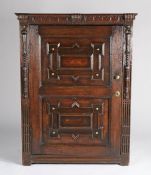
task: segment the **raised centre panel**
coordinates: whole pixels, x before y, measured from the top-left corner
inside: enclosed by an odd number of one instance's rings
[[[71,144],[69,143],[84,145],[88,144],[91,145],[104,145],[108,143],[109,135],[109,119],[110,121],[109,112],[109,107],[110,99],[104,99],[94,98],[82,97],[74,98],[70,97],[64,98],[57,98],[53,97],[49,98],[45,97],[42,100],[42,143],[45,144],[53,143],[62,144]]]
[[[111,33],[107,34],[102,32],[96,37],[92,30],[91,35],[87,36],[86,34],[80,35],[79,31],[80,29],[76,30],[77,35],[72,33],[65,37],[65,32],[60,37],[56,36],[51,36],[51,34],[48,27],[47,35],[42,33],[41,36],[41,47],[42,53],[41,51],[42,75],[42,84],[59,85],[103,85],[110,86],[110,76],[111,72],[110,67],[110,49]],[[99,33],[102,30],[100,29]]]

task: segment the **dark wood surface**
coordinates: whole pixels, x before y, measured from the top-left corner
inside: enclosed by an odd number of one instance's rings
[[[21,82],[22,126],[22,149],[23,165],[29,165],[32,163],[115,163],[123,165],[128,165],[129,159],[130,133],[130,110],[131,88],[131,62],[132,58],[131,51],[131,38],[133,21],[136,15],[128,13],[126,14],[27,14],[17,13],[20,24],[20,34]]]

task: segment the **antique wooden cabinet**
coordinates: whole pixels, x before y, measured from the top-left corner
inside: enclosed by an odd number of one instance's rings
[[[39,14],[17,14],[20,24],[20,39],[21,43],[20,47],[21,69],[21,95],[22,117],[22,141],[23,165],[29,165],[32,163],[117,163],[123,165],[127,165],[129,161],[130,123],[131,74],[131,62],[132,58],[131,51],[131,40],[133,20],[137,14]]]

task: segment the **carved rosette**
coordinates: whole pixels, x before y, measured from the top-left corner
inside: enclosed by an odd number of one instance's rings
[[[128,164],[129,154],[130,130],[130,109],[131,91],[131,27],[133,26],[126,25],[124,29],[125,30],[124,35],[125,41],[124,50],[125,50],[123,62],[123,99],[122,105],[123,105],[122,109],[122,113],[121,124],[122,125],[121,132],[121,154],[123,158],[122,159],[122,163],[124,164]]]
[[[22,25],[20,25],[20,31],[21,49],[21,93],[22,97],[21,101],[22,103],[22,141],[23,159],[23,164],[26,165],[30,164],[30,160],[31,144],[31,131],[29,113],[29,59],[28,34],[28,26],[24,24]]]

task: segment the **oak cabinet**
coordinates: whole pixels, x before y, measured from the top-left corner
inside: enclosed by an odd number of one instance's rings
[[[20,24],[20,31],[21,83],[22,128],[22,149],[23,165],[29,165],[32,163],[116,163],[127,166],[129,159],[130,121],[131,76],[131,62],[132,58],[131,51],[131,43],[132,25],[136,14],[17,14]]]

